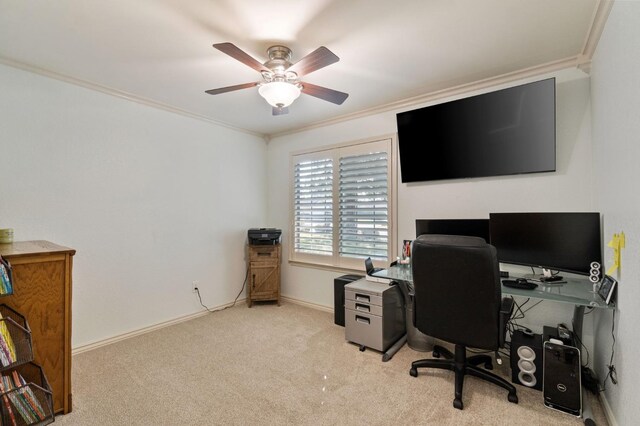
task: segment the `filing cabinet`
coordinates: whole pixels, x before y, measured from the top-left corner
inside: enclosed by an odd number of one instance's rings
[[[361,279],[345,285],[345,337],[348,341],[383,352],[405,334],[405,323],[402,294],[397,286]]]

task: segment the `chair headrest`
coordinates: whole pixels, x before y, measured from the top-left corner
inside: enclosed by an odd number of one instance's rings
[[[451,235],[429,234],[424,234],[415,239],[418,244],[441,246],[473,247],[484,247],[488,245],[482,237]]]

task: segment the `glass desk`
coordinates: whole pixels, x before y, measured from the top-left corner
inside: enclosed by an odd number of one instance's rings
[[[615,303],[605,304],[598,294],[594,292],[592,283],[586,278],[580,278],[566,277],[563,282],[539,283],[537,288],[530,290],[513,288],[502,285],[502,294],[565,303],[573,305],[572,329],[581,343],[584,312],[585,307],[589,307],[601,309],[615,309]],[[413,296],[413,281],[411,265],[396,265],[375,273],[374,276],[400,282],[410,296]],[[583,398],[582,418],[585,424],[595,425],[587,398]]]
[[[580,340],[582,339],[582,326],[584,311],[584,307],[589,307],[607,309],[613,309],[616,305],[612,303],[608,305],[594,292],[592,283],[586,278],[575,278],[567,277],[562,283],[540,283],[537,288],[530,290],[513,288],[502,285],[502,294],[516,296],[540,299],[570,304],[574,306],[573,322],[572,326],[574,331]],[[378,272],[372,275],[382,278],[386,278],[392,280],[405,282],[411,294],[413,293],[413,281],[411,265],[396,265]]]

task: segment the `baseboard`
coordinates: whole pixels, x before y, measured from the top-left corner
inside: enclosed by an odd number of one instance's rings
[[[72,348],[72,355],[77,355],[86,352],[121,341],[151,332],[187,321],[195,319],[210,313],[207,309],[183,316],[182,316],[146,327],[121,334],[108,338],[100,340],[87,344]],[[226,304],[209,308],[212,311],[219,310],[233,305],[233,301]],[[234,303],[238,304],[246,299],[239,299]]]
[[[293,298],[285,296],[281,296],[281,299],[288,302],[295,304],[322,311],[330,313],[334,313],[334,309],[326,306],[313,303]]]
[[[618,426],[618,424],[616,420],[613,412],[603,391],[599,394],[599,398],[604,411],[605,416],[610,426]]]

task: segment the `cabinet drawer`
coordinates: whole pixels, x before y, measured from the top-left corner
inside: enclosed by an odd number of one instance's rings
[[[382,297],[380,296],[370,294],[365,292],[361,292],[348,289],[345,289],[345,301],[349,300],[361,303],[379,306],[382,306]]]
[[[271,260],[278,261],[279,257],[280,246],[249,246],[249,259],[251,262],[258,261],[266,261]]]
[[[358,344],[380,351],[387,350],[383,346],[382,317],[345,309],[345,338],[349,341]]]
[[[374,305],[367,303],[357,302],[354,300],[345,300],[345,308],[354,311],[375,315],[382,316],[382,307]]]

